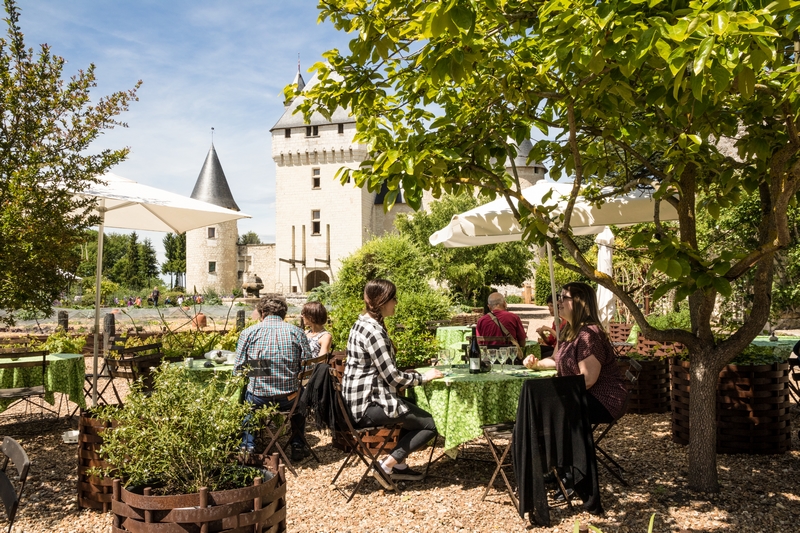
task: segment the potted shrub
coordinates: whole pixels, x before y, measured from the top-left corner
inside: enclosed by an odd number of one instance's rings
[[[791,446],[791,432],[789,392],[789,366],[786,361],[787,355],[772,348],[751,345],[720,372],[718,380],[716,408],[717,432],[717,453],[773,454],[786,452]],[[690,361],[684,353],[671,359],[672,397],[672,441],[681,444],[689,444]]]
[[[154,388],[146,394],[139,384],[135,384],[123,408],[103,407],[97,409],[96,416],[99,420],[117,424],[102,431],[101,458],[110,466],[92,475],[115,475],[112,492],[114,527],[122,531],[163,531],[167,524],[198,524],[204,532],[234,529],[244,524],[267,529],[277,524],[277,531],[285,531],[285,477],[275,458],[268,462],[249,460],[257,466],[246,466],[240,452],[242,422],[251,408],[239,402],[239,396],[245,384],[245,377],[216,375],[207,380],[195,379],[191,371],[180,365],[171,365],[164,363],[154,373]],[[253,414],[255,431],[273,414],[271,409],[260,409]]]

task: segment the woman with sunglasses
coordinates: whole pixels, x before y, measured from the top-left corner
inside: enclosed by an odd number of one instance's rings
[[[360,316],[350,331],[342,386],[344,399],[358,428],[396,424],[402,425],[398,443],[392,452],[380,462],[384,474],[395,480],[415,481],[423,479],[423,474],[413,471],[405,462],[407,455],[423,447],[437,434],[435,424],[430,414],[399,396],[399,390],[424,383],[444,376],[438,369],[432,369],[422,375],[415,372],[403,372],[396,368],[395,348],[387,333],[384,323],[384,318],[394,315],[397,302],[396,287],[391,281],[378,279],[367,282],[364,292],[365,313]],[[375,475],[378,481],[386,490],[392,486],[381,475]]]
[[[561,294],[557,295],[559,315],[567,321],[555,356],[551,359],[539,360],[529,355],[524,362],[526,367],[534,369],[556,369],[561,376],[583,375],[585,380],[589,407],[589,420],[590,424],[611,422],[624,414],[627,391],[623,378],[617,365],[616,354],[607,335],[600,324],[595,291],[586,283],[574,282],[563,286]]]

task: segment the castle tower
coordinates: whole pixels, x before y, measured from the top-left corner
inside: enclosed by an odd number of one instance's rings
[[[357,168],[367,156],[367,146],[352,141],[356,130],[355,119],[344,109],[337,109],[328,120],[317,112],[306,122],[302,114],[293,112],[305,97],[301,95],[285,102],[284,113],[272,128],[272,157],[276,164],[276,283],[285,293],[306,292],[324,282],[334,282],[342,260],[360,247],[370,238],[394,230],[394,219],[398,213],[411,211],[407,205],[399,201],[388,214],[383,211],[383,194],[356,187],[351,183],[342,184],[335,177],[341,167]],[[317,82],[316,75],[305,86],[299,69],[294,81],[299,87],[312,88]]]
[[[512,167],[510,158],[507,158],[505,166],[506,171],[509,175],[514,176],[514,168],[515,166],[519,177],[521,186],[524,189],[543,179],[546,173],[546,167],[540,163],[536,162],[528,163],[527,159],[529,154],[533,147],[530,140],[526,139],[517,147],[517,155],[514,159],[514,167]],[[510,139],[508,143],[514,143]]]
[[[186,275],[186,290],[189,294],[196,289],[199,294],[211,289],[221,295],[229,294],[241,284],[237,279],[238,255],[237,243],[238,237],[238,222],[234,220],[189,231],[186,235],[187,256]],[[207,202],[222,207],[239,211],[228,185],[224,172],[212,143],[190,198]]]

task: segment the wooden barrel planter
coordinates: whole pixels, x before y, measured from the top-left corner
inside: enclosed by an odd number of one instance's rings
[[[669,360],[665,358],[650,358],[646,359],[636,359],[642,367],[636,384],[631,391],[627,412],[637,414],[664,413],[670,411],[670,369]],[[630,358],[618,358],[618,365],[623,376],[630,367]]]
[[[716,412],[717,438],[717,453],[780,454],[788,451],[791,445],[791,427],[789,409],[789,365],[785,362],[768,365],[750,366],[727,365],[720,374],[717,389]],[[672,441],[686,446],[689,442],[690,363],[672,358],[671,363],[672,389]]]
[[[99,451],[103,442],[102,432],[107,428],[112,427],[111,423],[98,420],[91,411],[82,411],[79,420],[78,451],[78,479],[77,483],[78,497],[78,504],[80,508],[100,510],[105,513],[111,510],[112,488],[112,477],[99,477],[88,475],[87,470],[94,468],[106,469],[110,466],[101,458]]]
[[[113,480],[112,510],[114,514],[112,532],[144,532],[197,531],[210,533],[234,531],[261,531],[265,533],[281,533],[286,531],[286,483],[284,467],[278,465],[277,456],[269,457],[267,467],[272,474],[270,479],[256,478],[252,486],[222,491],[209,491],[202,487],[199,493],[179,495],[153,496],[149,488],[142,489],[141,493],[127,490],[118,479]]]

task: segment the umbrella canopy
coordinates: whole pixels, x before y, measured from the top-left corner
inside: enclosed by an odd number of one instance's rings
[[[141,184],[115,174],[107,173],[101,177],[102,182],[91,186],[80,194],[98,198],[96,210],[101,219],[98,229],[95,305],[95,333],[99,332],[100,286],[102,275],[102,263],[104,232],[104,226],[125,229],[182,233],[186,231],[210,225],[249,217],[249,215],[177,194]],[[94,336],[93,373],[93,406],[97,401],[97,386],[99,343],[99,334]]]
[[[607,226],[597,237],[595,241],[598,245],[597,271],[613,276],[613,255],[614,235]],[[601,285],[599,286],[596,294],[599,314],[603,327],[607,328],[616,310],[615,298],[612,292]]]
[[[505,198],[501,198],[453,217],[448,226],[432,234],[429,239],[432,245],[441,244],[446,247],[462,247],[518,241],[522,239],[522,228],[514,216]],[[644,193],[634,192],[627,195],[610,198],[601,206],[595,206],[580,195],[574,206],[571,219],[571,229],[574,235],[587,235],[599,233],[605,226],[612,225],[622,226],[653,221],[655,201]],[[555,207],[553,215],[563,213],[572,188],[571,184],[539,181],[521,192],[527,201],[534,205]],[[660,220],[677,220],[677,212],[668,202],[660,202]],[[551,197],[545,202],[543,197],[552,192]],[[515,208],[518,202],[512,198]]]
[[[104,226],[122,229],[181,233],[204,226],[242,218],[249,218],[249,215],[167,191],[145,185],[111,173],[102,176],[103,182],[92,186],[80,194],[97,197],[102,200],[102,204],[97,211],[104,216]]]
[[[441,245],[452,248],[512,242],[522,240],[522,229],[504,197],[452,217],[448,225],[430,236],[428,241],[433,245]],[[602,206],[593,205],[582,196],[577,198],[573,208],[570,228],[575,235],[588,235],[600,233],[609,225],[624,226],[653,221],[655,202],[649,195],[635,191],[626,195],[608,198]],[[564,212],[573,184],[540,181],[522,191],[523,197],[532,205],[553,207],[552,215],[556,216]],[[604,308],[609,320],[613,312],[610,308],[613,303],[613,294],[603,288],[608,294],[598,291],[598,306]],[[660,220],[678,220],[677,211],[668,202],[660,202]],[[547,245],[552,295],[556,294],[551,249]],[[558,307],[555,305],[555,324],[559,325]],[[608,273],[612,272],[609,256]],[[514,206],[518,204],[517,199],[512,199]],[[549,199],[544,200],[549,193]]]

